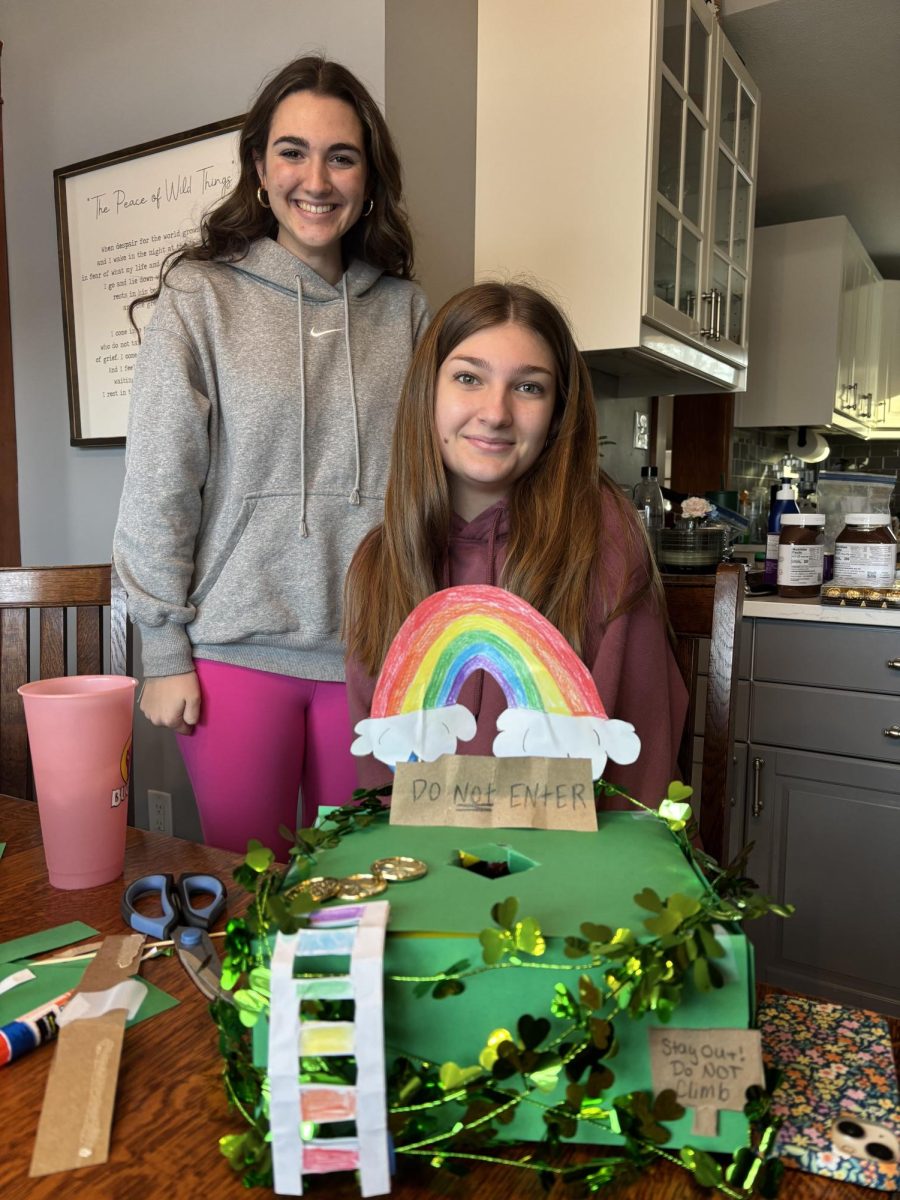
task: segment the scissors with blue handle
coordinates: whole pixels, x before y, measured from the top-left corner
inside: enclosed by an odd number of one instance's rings
[[[128,885],[122,898],[121,909],[125,922],[138,932],[163,940],[171,937],[180,960],[198,989],[210,1000],[222,999],[231,1002],[232,996],[220,986],[221,963],[207,932],[225,908],[227,894],[223,883],[216,876],[201,874],[182,874],[176,882],[171,874],[155,874],[141,877]],[[135,905],[140,898],[152,894],[160,903],[162,915],[148,916],[138,911]],[[206,905],[196,906],[192,898],[205,894],[213,898]]]

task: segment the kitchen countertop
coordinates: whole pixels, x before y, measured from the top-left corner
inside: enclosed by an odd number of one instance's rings
[[[816,599],[802,599],[792,600],[774,596],[748,597],[744,599],[743,616],[747,618],[779,619],[840,624],[850,624],[874,627],[894,627],[900,629],[900,610],[821,605]]]

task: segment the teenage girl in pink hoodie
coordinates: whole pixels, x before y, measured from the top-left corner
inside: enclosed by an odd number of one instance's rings
[[[643,747],[634,765],[609,767],[604,777],[645,803],[656,805],[677,773],[676,760],[687,704],[686,691],[671,651],[660,579],[633,507],[598,466],[595,408],[589,374],[564,318],[547,298],[526,286],[483,283],[452,297],[437,315],[414,354],[398,408],[383,521],[360,544],[347,577],[345,600],[348,700],[353,724],[369,715],[376,677],[399,627],[418,602],[443,587],[467,584],[499,584],[527,600],[559,629],[591,671],[608,716],[633,723]],[[498,716],[508,705],[498,684],[482,671],[468,679],[457,700],[476,715],[477,735],[457,748],[460,754],[490,754]],[[367,787],[391,781],[390,769],[371,757],[359,760],[360,782]]]

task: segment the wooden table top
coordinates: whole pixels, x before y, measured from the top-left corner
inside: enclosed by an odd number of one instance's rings
[[[158,959],[143,964],[143,976],[180,1000],[179,1005],[127,1031],[123,1049],[109,1159],[104,1165],[32,1180],[27,1175],[52,1047],[41,1047],[0,1071],[0,1195],[6,1200],[53,1198],[104,1200],[193,1199],[204,1194],[219,1200],[265,1194],[246,1191],[217,1148],[220,1136],[242,1131],[241,1117],[229,1112],[221,1084],[216,1029],[207,1012],[206,1003],[176,959]],[[0,796],[0,840],[8,843],[0,862],[0,942],[80,918],[106,935],[123,932],[119,907],[124,881],[82,891],[59,891],[48,885],[35,804]],[[547,1194],[534,1173],[481,1164],[462,1179],[419,1163],[404,1162],[391,1194],[398,1200],[419,1200],[426,1192],[452,1200],[489,1196],[494,1200],[572,1200],[580,1190],[558,1183]],[[130,880],[146,873],[196,871],[217,874],[228,884],[238,856],[186,841],[129,828],[124,879]],[[614,1193],[629,1200],[697,1200],[708,1195],[682,1170],[662,1162],[634,1184]],[[785,1200],[872,1200],[873,1192],[791,1170],[780,1189]],[[352,1176],[342,1175],[305,1180],[305,1193],[333,1200],[349,1200],[360,1195]],[[581,1147],[566,1147],[561,1162],[575,1164],[586,1154]],[[229,913],[240,903],[238,888],[229,889]]]

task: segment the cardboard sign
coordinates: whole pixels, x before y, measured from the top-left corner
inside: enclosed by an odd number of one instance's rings
[[[654,1094],[666,1089],[674,1090],[680,1103],[695,1110],[692,1133],[704,1136],[717,1136],[717,1112],[723,1109],[739,1111],[746,1105],[746,1088],[764,1083],[760,1034],[758,1030],[652,1028],[648,1030]]]
[[[419,762],[398,764],[393,788],[390,821],[394,825],[457,826],[484,828],[528,828],[597,831],[597,825],[590,760],[529,757],[513,758],[446,755],[431,763]]]

